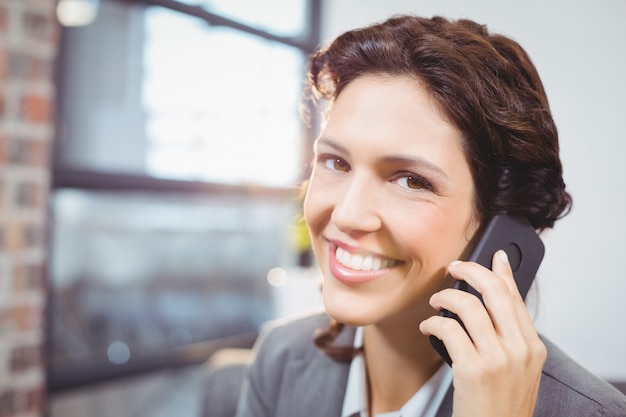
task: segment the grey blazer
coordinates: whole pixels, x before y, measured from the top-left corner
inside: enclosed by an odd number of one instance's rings
[[[293,320],[273,323],[263,331],[255,347],[255,358],[249,369],[239,402],[237,417],[340,417],[349,369],[349,363],[339,363],[331,359],[313,344],[314,330],[327,327],[329,320],[325,314],[315,314]],[[626,397],[612,386],[585,370],[547,340],[543,338],[548,350],[548,357],[543,372],[534,417],[576,417],[603,416],[626,417]],[[453,387],[449,389],[436,417],[451,416]],[[352,344],[355,329],[346,327],[338,337],[337,344]]]

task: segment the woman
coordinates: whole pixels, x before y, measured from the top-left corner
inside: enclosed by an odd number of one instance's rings
[[[583,370],[536,332],[515,284],[506,254],[502,250],[494,253],[492,271],[475,263],[458,261],[482,225],[496,214],[507,213],[526,218],[537,231],[549,228],[570,208],[571,200],[563,182],[557,133],[540,79],[528,56],[518,44],[473,22],[396,16],[382,23],[343,34],[312,57],[309,81],[316,95],[330,101],[322,131],[315,145],[315,159],[303,209],[317,260],[322,272],[325,313],[271,326],[261,337],[240,401],[238,416],[517,416],[626,416],[626,400],[617,390]],[[444,342],[453,361],[451,369],[429,344],[431,334]],[[474,295],[450,288],[453,280],[464,280],[481,293],[484,304]],[[436,315],[443,308],[459,315],[468,332],[456,321]]]

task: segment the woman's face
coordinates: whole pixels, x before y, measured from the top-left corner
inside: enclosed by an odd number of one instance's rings
[[[461,256],[478,225],[473,213],[474,186],[469,166],[462,147],[461,133],[441,117],[428,93],[417,81],[408,78],[365,75],[351,82],[339,95],[329,112],[325,126],[315,145],[315,159],[304,208],[305,217],[310,230],[314,251],[323,275],[323,298],[328,313],[340,322],[353,325],[367,325],[407,317],[416,322],[432,314],[427,301],[434,292],[450,284],[445,273],[448,264]]]

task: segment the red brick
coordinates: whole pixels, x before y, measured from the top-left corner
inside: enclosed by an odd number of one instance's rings
[[[2,392],[0,392],[0,417],[6,417],[13,416],[15,412],[15,395],[16,397],[14,390],[9,389]]]
[[[29,121],[38,124],[52,122],[52,104],[50,99],[41,95],[29,94],[22,97],[21,110],[21,116],[23,120]]]
[[[20,165],[25,164],[26,160],[28,157],[28,152],[26,140],[18,139],[13,138],[8,140],[7,147],[7,161],[11,164],[16,165]]]
[[[22,224],[15,222],[6,225],[4,229],[4,240],[3,245],[6,250],[11,251],[16,251],[21,250],[25,248],[24,227]]]
[[[33,330],[42,329],[43,320],[43,312],[40,306],[20,305],[14,307],[10,313],[14,331],[20,332]]]
[[[6,110],[6,97],[4,91],[0,91],[0,119],[4,118]]]
[[[6,74],[12,78],[26,78],[30,73],[30,66],[31,55],[26,51],[12,50],[7,52],[5,57],[6,63]]]
[[[44,208],[46,203],[47,191],[46,187],[42,184],[30,182],[23,182],[15,185],[13,200],[16,207],[21,208]]]
[[[15,266],[13,270],[14,272],[14,291],[19,292],[24,292],[36,290],[45,290],[43,265],[31,264],[21,264]]]
[[[40,140],[32,141],[31,148],[31,156],[30,161],[33,166],[37,166],[48,169],[50,162],[51,142],[47,141]]]
[[[31,248],[42,248],[45,244],[45,230],[40,226],[15,222],[5,224],[3,230],[0,228],[0,235],[2,246],[7,252],[17,252]]]
[[[34,346],[22,346],[14,347],[11,352],[10,363],[10,368],[11,372],[15,373],[27,370],[31,368],[36,368],[43,365],[43,363],[40,346]]]
[[[35,386],[26,388],[7,390],[0,398],[0,417],[15,417],[22,414],[39,410],[43,410],[43,404],[42,402],[44,397],[42,383]]]
[[[38,226],[34,225],[27,225],[24,229],[24,238],[25,244],[27,248],[39,248],[45,246],[44,237],[44,232],[42,228]],[[42,204],[38,204],[39,208]]]
[[[0,166],[4,165],[6,161],[7,157],[6,155],[7,151],[7,139],[5,135],[0,134]],[[0,113],[1,115],[1,110]]]
[[[29,79],[50,79],[52,76],[52,62],[41,57],[33,54],[32,51],[12,50],[5,53],[5,71],[8,78]]]
[[[37,185],[30,183],[21,183],[16,186],[15,190],[16,194],[14,198],[15,203],[18,208],[22,208],[37,207]]]
[[[18,138],[20,139],[5,140],[5,158],[9,163],[19,165],[27,165],[37,167],[48,168],[49,148],[50,144],[46,141],[34,139],[30,139]],[[2,139],[0,136],[0,146],[2,146]],[[0,149],[0,157],[2,153]]]
[[[43,383],[27,391],[26,396],[25,411],[30,413],[44,409],[45,393]]]
[[[0,334],[10,335],[14,331],[11,311],[8,307],[0,310]],[[0,359],[4,360],[7,358],[3,357]]]
[[[45,243],[45,232],[42,226],[36,225],[14,222],[3,225],[5,226],[0,229],[0,242],[1,246],[0,251],[3,247],[7,252],[16,252],[31,248],[43,247]],[[36,204],[38,208],[44,205],[44,201],[38,202]]]
[[[22,20],[25,35],[29,38],[37,40],[52,40],[53,22],[50,16],[42,14],[37,11],[27,11],[23,13]]]
[[[43,84],[53,92],[54,53],[58,44],[59,27],[54,14],[55,0],[0,0],[0,38],[10,38],[17,41],[10,45],[5,42],[0,47],[0,85],[19,81],[26,86]],[[20,305],[0,305],[0,333],[5,341],[20,340],[19,335],[24,332],[34,332],[44,336],[45,313],[43,305],[29,305],[30,297],[18,297],[25,292],[34,292],[45,296],[47,291],[44,266],[34,263],[26,263],[15,255],[29,248],[45,249],[46,224],[0,219],[0,252],[8,261],[5,272],[10,275],[8,299]],[[16,385],[11,377],[36,368],[45,373],[44,357],[41,345],[7,345],[7,349],[1,349],[0,364],[13,374],[0,383],[0,417],[45,416],[45,391],[44,380],[29,382],[28,386]],[[0,120],[21,124],[25,127],[53,127],[54,117],[54,94],[36,94],[30,91],[21,96],[7,96],[4,88],[0,90]],[[44,174],[49,171],[50,143],[39,138],[15,137],[14,132],[6,131],[0,121],[0,165],[10,173],[12,169],[25,165]],[[25,209],[46,215],[48,186],[37,181],[13,180],[5,176],[0,176],[0,209]],[[8,111],[15,107],[19,108],[17,114]],[[9,7],[14,4],[20,7]]]
[[[0,2],[0,31],[7,32],[8,30],[8,13],[4,4]]]
[[[7,61],[8,61],[7,55],[8,55],[7,51],[4,47],[0,47],[0,79],[6,79],[8,74],[8,65]]]
[[[25,12],[22,17],[22,24],[24,32],[29,39],[36,40],[55,45],[58,43],[59,29],[59,24],[54,13],[49,13],[46,9],[43,14],[41,11],[36,11],[33,9]]]

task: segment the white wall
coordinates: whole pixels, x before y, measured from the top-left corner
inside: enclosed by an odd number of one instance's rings
[[[347,29],[381,20],[393,13],[411,13],[429,16],[437,14],[452,18],[469,18],[488,25],[490,29],[510,36],[519,42],[533,58],[545,85],[560,135],[566,184],[574,197],[574,208],[568,217],[560,221],[545,239],[547,248],[546,257],[537,278],[538,294],[537,328],[594,373],[611,380],[626,380],[626,361],[622,358],[626,350],[626,269],[621,267],[626,246],[626,99],[626,1],[620,0],[529,0],[510,2],[499,0],[331,0],[325,2],[323,37],[330,38]]]

